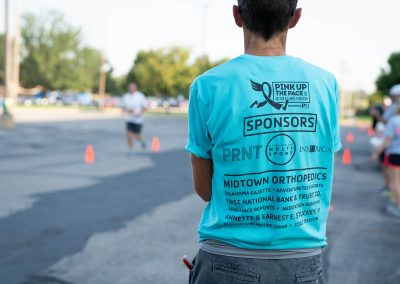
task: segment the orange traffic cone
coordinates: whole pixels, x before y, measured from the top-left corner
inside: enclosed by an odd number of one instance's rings
[[[375,135],[375,131],[372,127],[368,129],[368,133],[369,137],[373,137]]]
[[[349,148],[346,148],[343,154],[342,161],[343,164],[346,165],[350,165],[352,163],[352,159],[351,152]]]
[[[350,144],[354,142],[354,137],[353,133],[349,132],[347,135],[347,139],[346,137],[347,143],[349,143]]]
[[[85,163],[87,164],[91,164],[95,163],[95,158],[93,146],[90,144],[86,147],[85,156]]]
[[[151,148],[152,152],[159,152],[160,150],[160,142],[158,137],[156,136],[154,136],[152,142]]]

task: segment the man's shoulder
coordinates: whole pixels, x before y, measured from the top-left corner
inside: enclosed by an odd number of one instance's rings
[[[305,70],[305,72],[314,78],[317,79],[321,80],[321,79],[330,83],[337,84],[337,81],[335,75],[329,71],[319,66],[304,60],[300,58],[293,57],[293,59],[297,61],[297,64],[302,67],[301,68]]]
[[[241,66],[242,62],[240,61],[240,57],[236,57],[209,70],[199,76],[195,80],[195,82],[205,83],[209,81],[215,82],[216,80],[223,79],[230,79],[236,75],[240,75]],[[304,72],[308,74],[316,77],[319,79],[324,79],[332,82],[336,82],[336,77],[329,71],[319,66],[304,60],[300,58],[289,56],[289,57],[292,62],[291,67],[296,66],[300,69],[302,69],[298,71]]]
[[[395,111],[396,107],[396,106],[397,105],[393,104],[391,105],[385,110],[385,114],[391,114]]]
[[[223,63],[210,69],[197,77],[194,81],[193,84],[201,84],[201,85],[220,82],[222,80],[230,79],[233,76],[238,73],[237,65],[237,61],[236,58],[234,58]]]

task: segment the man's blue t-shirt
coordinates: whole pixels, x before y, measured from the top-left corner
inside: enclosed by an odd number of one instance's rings
[[[198,230],[200,240],[212,239],[242,248],[270,250],[322,247],[326,245],[326,225],[330,202],[334,163],[334,153],[341,148],[338,112],[339,104],[337,81],[332,74],[292,56],[264,56],[242,55],[205,73],[196,79],[191,88],[189,111],[189,137],[186,149],[198,157],[213,160],[212,197],[204,211]]]

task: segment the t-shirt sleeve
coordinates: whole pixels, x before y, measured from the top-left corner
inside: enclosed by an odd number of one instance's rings
[[[388,107],[390,108],[386,109],[386,111],[384,111],[383,115],[383,119],[387,121],[389,120],[392,115],[392,107]]]
[[[185,149],[190,152],[196,156],[200,158],[207,159],[212,159],[212,153],[211,155],[212,146],[212,142],[208,130],[207,123],[209,119],[210,111],[210,106],[208,101],[204,99],[204,94],[201,94],[201,90],[199,90],[198,83],[195,81],[191,87],[190,92],[189,106],[188,121],[188,140]]]
[[[333,145],[334,151],[335,152],[339,151],[342,147],[341,141],[340,138],[340,105],[339,88],[337,80],[335,79],[334,87],[335,91],[335,105],[333,111],[332,118],[333,116],[333,137],[334,141]]]
[[[393,120],[389,120],[385,128],[384,135],[385,138],[392,138],[394,137],[396,132],[396,128],[393,122]]]

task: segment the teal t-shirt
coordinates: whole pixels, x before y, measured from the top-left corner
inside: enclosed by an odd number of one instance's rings
[[[189,110],[189,136],[186,149],[198,157],[212,160],[214,168],[212,184],[212,196],[204,211],[198,230],[200,240],[212,239],[242,248],[271,250],[322,247],[326,245],[326,225],[330,203],[334,164],[334,153],[341,148],[338,110],[339,106],[338,87],[336,79],[329,72],[292,56],[264,56],[242,55],[207,72],[196,79],[191,87]]]

